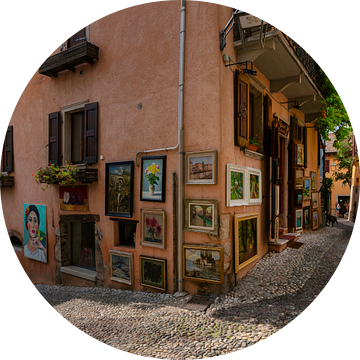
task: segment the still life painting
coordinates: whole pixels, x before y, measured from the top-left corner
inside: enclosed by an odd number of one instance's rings
[[[146,157],[141,157],[141,174],[140,201],[146,201],[165,202],[165,196],[166,166],[166,156],[150,156]]]
[[[249,214],[235,214],[234,218],[235,236],[235,268],[237,272],[242,268],[259,257],[258,225],[258,213],[251,213]]]
[[[143,209],[141,211],[141,218],[142,226],[141,239],[140,243],[144,246],[156,247],[160,248],[165,249],[166,223],[164,210],[154,209],[151,210]]]
[[[183,245],[183,266],[184,278],[187,278],[191,280],[202,281],[216,283],[223,283],[224,270],[223,269],[223,248],[217,247],[203,247],[188,245]]]
[[[42,205],[28,204],[24,204],[24,256],[28,258],[42,262],[47,263],[47,247],[46,224],[46,206]]]
[[[79,211],[88,211],[88,186],[59,186],[60,210]]]
[[[105,214],[107,215],[127,217],[132,217],[133,187],[134,161],[122,162],[106,163],[106,185],[105,208]]]

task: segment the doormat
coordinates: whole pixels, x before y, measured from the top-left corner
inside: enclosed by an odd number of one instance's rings
[[[211,298],[202,296],[193,296],[184,306],[183,308],[189,310],[205,311],[210,305],[213,301],[215,299]]]
[[[288,243],[288,247],[296,249],[302,248],[300,247],[304,245],[305,244],[298,241],[293,241],[295,242],[291,242],[289,245]]]

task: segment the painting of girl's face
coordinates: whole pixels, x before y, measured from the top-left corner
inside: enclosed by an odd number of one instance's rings
[[[35,238],[37,235],[37,231],[39,227],[38,217],[34,211],[31,211],[28,216],[27,229],[29,233],[29,237],[31,238]]]

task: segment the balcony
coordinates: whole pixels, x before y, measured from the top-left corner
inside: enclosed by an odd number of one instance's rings
[[[39,69],[39,73],[51,77],[57,77],[59,72],[66,70],[75,71],[75,66],[86,63],[93,64],[94,60],[99,60],[99,47],[91,43],[87,42],[83,42],[78,44],[56,54],[51,56],[43,63]]]

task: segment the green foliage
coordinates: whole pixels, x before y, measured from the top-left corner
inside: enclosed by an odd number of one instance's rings
[[[326,209],[329,209],[330,205],[330,197],[332,188],[334,187],[333,182],[334,182],[333,178],[329,177],[325,177],[324,179],[324,183],[321,190],[321,198],[325,200],[324,201],[326,205]]]
[[[352,170],[351,164],[352,160],[352,134],[350,133],[347,138],[340,140],[336,139],[336,147],[334,141],[334,145],[337,149],[337,155],[334,157],[337,161],[338,166],[336,170],[333,175],[334,181],[342,181],[343,184],[351,186]]]

